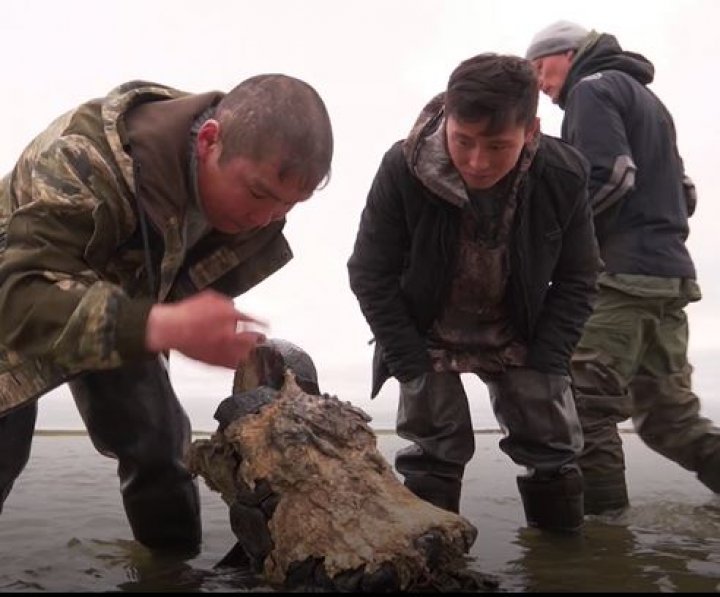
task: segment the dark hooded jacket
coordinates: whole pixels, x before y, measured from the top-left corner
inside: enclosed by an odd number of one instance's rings
[[[595,218],[595,227],[606,272],[614,274],[636,274],[650,276],[695,278],[695,270],[685,242],[689,233],[688,219],[695,207],[694,185],[685,175],[682,161],[677,148],[675,127],[670,113],[659,99],[646,87],[654,78],[654,66],[642,55],[622,50],[614,36],[592,32],[575,57],[559,98],[559,104],[565,111],[561,137],[582,152],[591,164],[589,195]]]
[[[373,398],[390,375],[405,382],[431,369],[426,336],[443,305],[454,273],[463,201],[467,201],[466,191],[439,138],[444,135],[443,104],[436,99],[424,111],[406,142],[396,142],[385,154],[368,195],[352,255],[348,263],[350,284],[375,338],[372,394]],[[512,322],[528,349],[527,365],[545,373],[568,374],[569,357],[592,310],[599,262],[587,192],[587,164],[576,150],[559,140],[541,134],[535,155],[518,189],[517,206],[510,241],[510,276],[507,297]]]

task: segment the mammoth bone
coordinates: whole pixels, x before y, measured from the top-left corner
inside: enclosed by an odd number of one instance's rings
[[[376,436],[368,425],[370,417],[349,403],[319,392],[316,370],[310,357],[295,345],[281,340],[270,340],[258,348],[252,361],[236,371],[232,396],[221,402],[215,414],[220,426],[210,438],[193,442],[187,460],[191,473],[202,476],[210,489],[219,492],[229,507],[231,528],[239,542],[220,564],[239,557],[270,585],[280,587],[311,586],[332,591],[395,591],[440,586],[451,578],[452,591],[471,582],[476,590],[486,582],[462,572],[467,554],[478,532],[464,517],[438,508],[416,497],[400,482],[376,446]]]

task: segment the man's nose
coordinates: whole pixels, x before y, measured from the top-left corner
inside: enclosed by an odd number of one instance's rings
[[[470,153],[469,158],[469,165],[473,171],[478,172],[483,172],[488,168],[489,164],[489,160],[487,154],[480,148],[476,148]]]
[[[540,75],[538,79],[538,84],[540,91],[547,95],[549,94],[549,87],[545,79]]]

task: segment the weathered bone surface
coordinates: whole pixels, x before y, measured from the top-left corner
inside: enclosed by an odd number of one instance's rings
[[[215,416],[220,422],[218,431],[209,439],[194,441],[187,461],[192,472],[202,476],[209,487],[222,495],[230,510],[231,527],[238,539],[238,548],[270,584],[277,586],[313,585],[328,590],[374,591],[409,590],[421,587],[459,589],[492,589],[492,583],[472,574],[463,574],[465,557],[478,532],[466,519],[419,499],[401,484],[376,446],[376,438],[363,411],[326,394],[320,396],[312,361],[287,359],[287,352],[279,354],[276,346],[265,351],[253,364],[254,372],[246,370],[236,376],[233,396],[222,402]],[[297,383],[295,372],[289,369],[279,378],[278,368],[290,364],[299,370],[304,389]],[[273,383],[278,389],[265,385],[249,389],[259,383]]]

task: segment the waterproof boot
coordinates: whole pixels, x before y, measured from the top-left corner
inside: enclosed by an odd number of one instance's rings
[[[33,402],[25,406],[11,412],[0,419],[0,514],[15,481],[26,465],[29,459],[37,412],[37,403]]]
[[[462,485],[462,481],[454,478],[437,476],[428,474],[424,475],[415,474],[406,476],[404,485],[418,497],[438,507],[455,513],[459,513],[460,498]]]
[[[118,474],[124,507],[135,538],[149,549],[191,555],[198,552],[201,542],[201,522],[199,493],[196,481],[186,468],[183,459],[191,439],[190,422],[174,392],[162,359],[154,359],[115,369],[88,372],[68,383],[94,446],[100,453],[118,460]]]
[[[700,481],[713,492],[720,494],[720,458],[716,458],[703,464],[698,470],[697,475],[698,480]]]
[[[179,471],[176,479],[168,479],[167,484],[148,483],[147,485],[131,482],[124,487],[123,496],[123,503],[135,539],[152,550],[192,557],[199,552],[202,537],[201,530],[200,500],[195,482]]]
[[[573,533],[578,531],[582,528],[584,514],[583,509],[583,487],[581,475],[574,471],[564,475],[542,476],[537,475],[527,476],[518,476],[517,482],[524,508],[527,522],[529,526],[549,531]]]
[[[629,502],[624,471],[601,474],[583,473],[584,495],[584,509],[586,514],[597,515],[620,511],[629,507]]]

